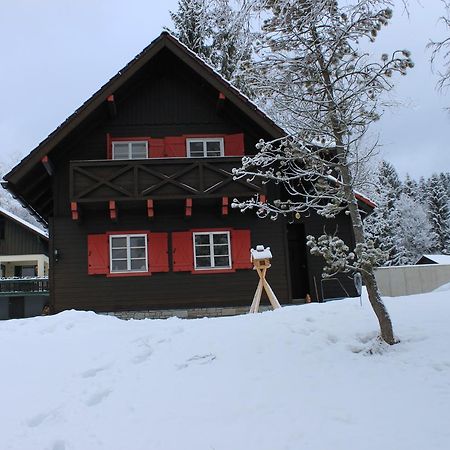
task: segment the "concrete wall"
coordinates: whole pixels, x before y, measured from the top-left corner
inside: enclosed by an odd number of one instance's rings
[[[402,266],[392,267],[384,267],[376,269],[375,274],[380,291],[385,296],[400,296],[430,292],[443,285],[450,282],[450,265],[427,264],[429,265]]]

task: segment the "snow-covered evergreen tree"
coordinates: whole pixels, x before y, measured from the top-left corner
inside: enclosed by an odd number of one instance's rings
[[[419,192],[419,186],[417,182],[408,174],[406,174],[405,180],[402,185],[402,193],[403,193],[408,196],[414,200],[419,202],[422,197]]]
[[[396,238],[400,220],[397,209],[397,202],[400,197],[401,191],[401,183],[398,175],[393,165],[389,162],[382,160],[377,171],[377,184],[375,188],[375,199],[377,207],[373,213],[365,220],[364,227],[368,237],[374,241],[376,246],[385,252],[387,257],[384,265],[397,265],[399,262],[398,258],[399,252],[397,239]]]
[[[429,220],[425,206],[406,194],[401,194],[396,203],[395,214],[397,217],[397,226],[394,238],[395,246],[397,252],[396,257],[396,264],[403,265],[413,264],[424,254],[429,253],[433,246],[432,226]]]
[[[209,2],[205,0],[178,0],[178,10],[175,12],[170,12],[171,17],[175,28],[173,32],[176,37],[189,48],[202,58],[208,61],[211,51],[210,41],[211,35],[211,20],[209,8]]]
[[[450,254],[450,216],[449,199],[445,185],[441,176],[433,174],[428,181],[426,190],[427,198],[428,215],[432,226],[433,244],[433,252]]]
[[[174,26],[173,34],[182,42],[218,71],[222,76],[247,95],[252,95],[252,91],[247,79],[251,71],[253,48],[252,43],[255,38],[256,34],[251,28],[252,9],[250,3],[245,0],[179,0],[177,12],[170,12]]]

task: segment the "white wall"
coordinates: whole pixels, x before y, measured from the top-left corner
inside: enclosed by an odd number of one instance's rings
[[[450,265],[429,264],[427,265],[401,266],[393,267],[384,267],[376,269],[375,275],[381,294],[387,296],[400,296],[407,295],[430,292],[435,289],[445,284],[450,282]]]

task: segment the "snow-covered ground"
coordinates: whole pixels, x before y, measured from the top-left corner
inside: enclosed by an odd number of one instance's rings
[[[367,349],[380,350],[374,343],[377,326],[366,300],[361,308],[358,299],[291,307],[261,314],[219,319],[122,321],[115,318],[71,311],[54,316],[0,322],[1,393],[0,402],[0,449],[5,450],[283,450],[446,450],[450,448],[450,290],[434,293],[386,300],[401,344],[370,354]]]

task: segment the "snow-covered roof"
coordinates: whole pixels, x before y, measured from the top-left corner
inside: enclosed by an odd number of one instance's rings
[[[24,219],[23,219],[9,211],[1,207],[0,208],[0,214],[2,214],[8,217],[17,223],[27,228],[33,232],[40,235],[42,237],[46,239],[48,239],[48,232],[32,224]]]
[[[436,263],[437,264],[445,264],[450,265],[450,255],[434,254],[436,255],[424,254],[420,259],[423,257],[424,257]]]

